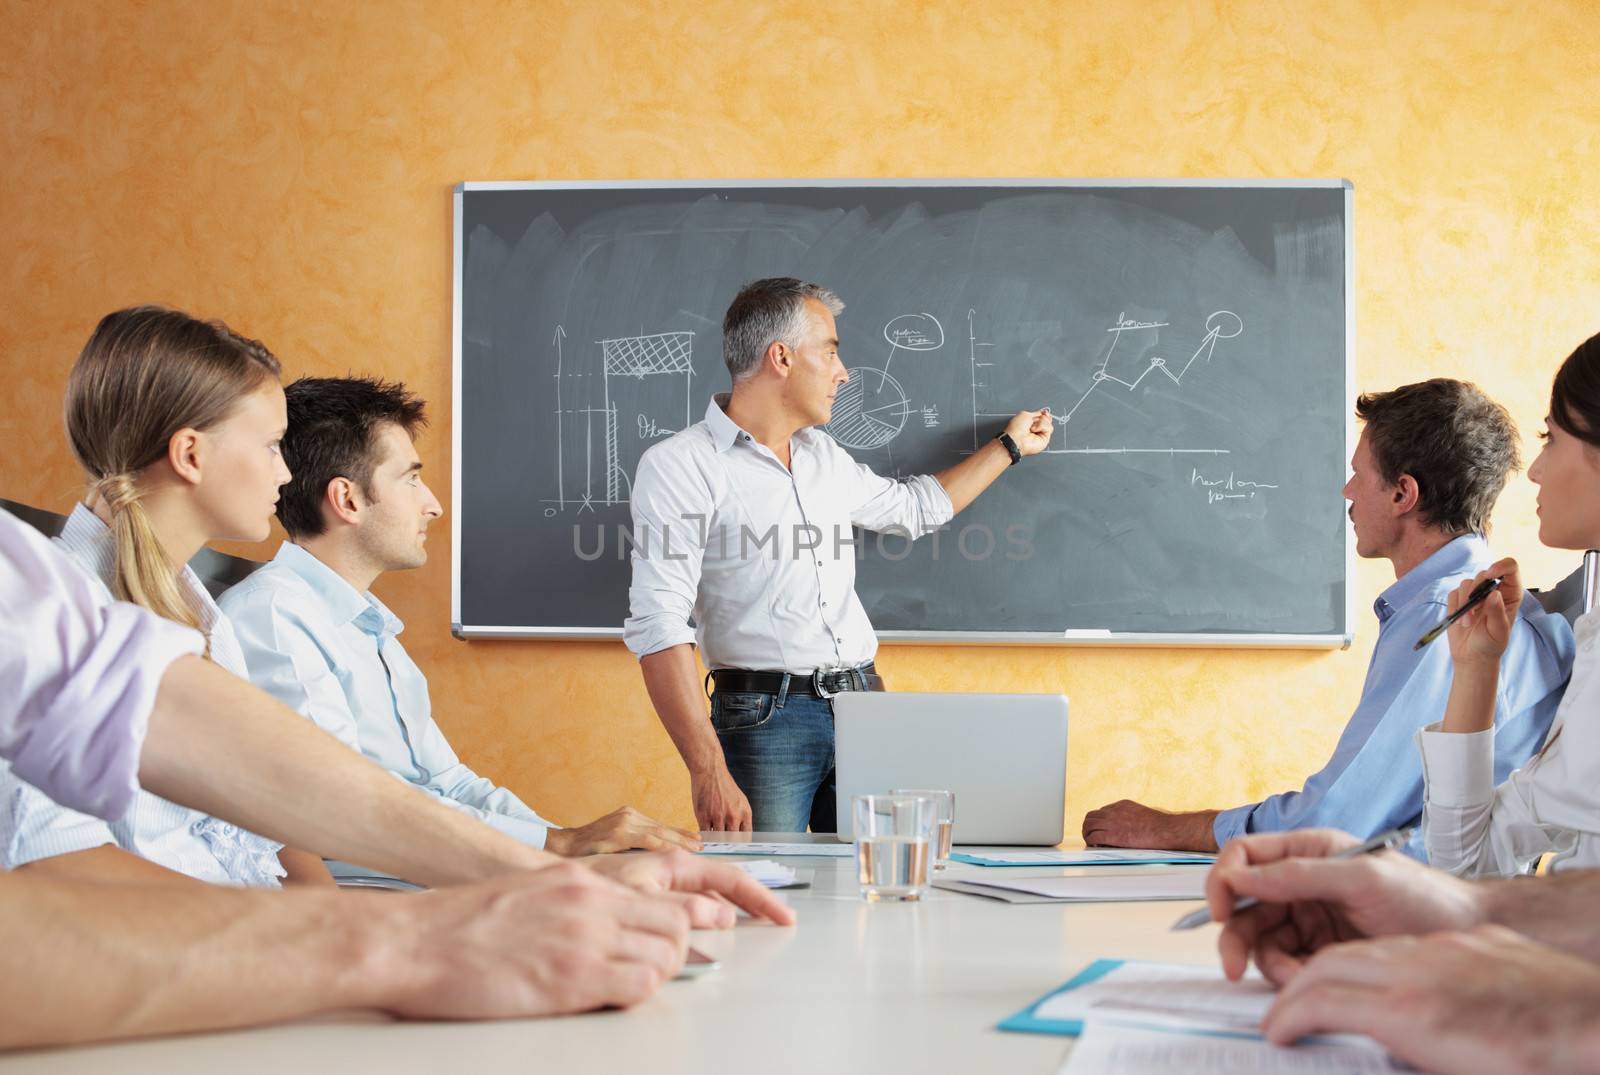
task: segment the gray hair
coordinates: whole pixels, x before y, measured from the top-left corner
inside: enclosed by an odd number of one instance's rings
[[[816,300],[835,316],[843,311],[845,305],[834,292],[819,285],[794,278],[783,277],[761,279],[745,285],[736,296],[726,312],[723,324],[724,359],[734,383],[747,379],[759,369],[762,358],[774,342],[783,342],[793,346],[805,330],[806,300]]]

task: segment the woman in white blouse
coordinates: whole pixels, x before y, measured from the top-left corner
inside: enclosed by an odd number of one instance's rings
[[[205,544],[218,540],[259,541],[267,537],[279,487],[291,477],[277,450],[287,420],[277,361],[265,347],[222,326],[159,307],[141,307],[111,313],[98,324],[70,374],[66,404],[67,435],[90,480],[87,496],[74,510],[56,542],[114,595],[202,632],[211,661],[244,679],[249,676],[231,626],[186,562]],[[142,791],[124,818],[108,823],[62,806],[6,769],[0,772],[0,865],[67,877],[175,882],[186,879],[253,887],[278,887],[280,880],[332,884],[322,860]]]
[[[1453,625],[1448,636],[1455,670],[1445,718],[1418,733],[1426,781],[1425,838],[1431,864],[1464,877],[1508,876],[1528,871],[1545,853],[1555,853],[1554,869],[1600,866],[1600,609],[1583,615],[1575,625],[1576,654],[1569,682],[1542,751],[1496,788],[1492,776],[1492,730],[1500,658],[1509,637],[1508,609],[1517,608],[1523,592],[1515,561],[1505,558],[1454,593],[1448,607],[1453,613],[1482,579],[1505,576],[1499,590]],[[1599,333],[1579,346],[1556,373],[1541,451],[1528,476],[1539,488],[1540,541],[1549,547],[1582,550],[1600,547],[1600,337]]]

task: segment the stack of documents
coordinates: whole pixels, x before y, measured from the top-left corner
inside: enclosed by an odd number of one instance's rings
[[[1288,1047],[1275,1046],[1258,1036],[1228,1037],[1197,1030],[1132,1024],[1115,1019],[1095,1019],[1090,1022],[1057,1075],[1191,1075],[1196,1072],[1248,1072],[1260,1075],[1359,1075],[1414,1071],[1392,1058],[1385,1049],[1369,1039],[1311,1041]]]
[[[1204,872],[1195,870],[1165,871],[1152,870],[1129,873],[973,880],[944,878],[934,881],[934,887],[1014,903],[1066,902],[1116,902],[1174,900],[1198,900],[1204,898]]]
[[[854,845],[850,843],[769,843],[747,842],[705,842],[700,853],[711,855],[745,855],[848,858],[854,854]]]
[[[1177,965],[1106,959],[1096,961],[1060,987],[998,1025],[1004,1030],[1077,1036],[1092,1013],[1116,1013],[1203,1019],[1214,1029],[1254,1032],[1272,1000],[1273,987],[1253,971],[1239,982],[1229,982],[1218,967]]]
[[[1036,867],[1108,865],[1211,865],[1215,860],[1216,855],[1204,853],[1142,849],[1096,848],[1066,851],[1052,848],[1043,850],[956,852],[950,856],[953,861],[988,867]]]
[[[1257,1030],[1273,998],[1272,986],[1253,974],[1238,982],[1228,982],[1218,968],[1100,960],[1034,1004],[999,1024],[1000,1029],[1081,1036],[1059,1075],[1092,1075],[1112,1071],[1125,1075],[1152,1075],[1193,1071],[1310,1072],[1368,1073],[1403,1070],[1380,1045],[1365,1036],[1341,1035],[1314,1039],[1287,1049],[1267,1043]]]

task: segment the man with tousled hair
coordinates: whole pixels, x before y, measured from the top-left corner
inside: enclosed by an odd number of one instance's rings
[[[1092,845],[1213,851],[1239,835],[1314,827],[1339,828],[1363,837],[1421,821],[1424,775],[1412,736],[1443,714],[1453,674],[1450,656],[1443,639],[1417,652],[1413,644],[1444,617],[1451,591],[1495,561],[1485,541],[1491,511],[1511,472],[1520,466],[1515,425],[1505,410],[1472,385],[1456,380],[1436,379],[1359,397],[1355,413],[1365,424],[1351,460],[1352,475],[1344,488],[1360,557],[1390,559],[1397,580],[1374,601],[1378,635],[1361,698],[1328,763],[1301,788],[1233,809],[1170,813],[1124,799],[1089,813],[1083,822],[1083,839]],[[1523,599],[1502,664],[1505,685],[1495,712],[1494,772],[1500,781],[1536,752],[1550,726],[1571,669],[1574,652],[1572,632],[1561,616],[1549,615],[1530,594]],[[1420,830],[1406,851],[1425,858]],[[1283,714],[1291,722],[1298,715],[1291,699]]]
[[[384,572],[421,567],[426,561],[426,529],[443,511],[423,480],[413,438],[426,422],[423,402],[400,385],[366,378],[305,378],[287,386],[288,426],[281,448],[294,477],[282,491],[276,511],[289,536],[272,561],[225,594],[221,605],[233,621],[253,682],[407,782],[533,846],[568,855],[700,845],[694,835],[666,827],[626,806],[582,827],[562,828],[541,817],[512,793],[462,765],[433,719],[426,679],[398,641],[404,625],[369,589]]]

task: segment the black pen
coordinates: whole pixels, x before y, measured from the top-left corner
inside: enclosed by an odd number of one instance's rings
[[[1477,585],[1470,593],[1468,599],[1442,622],[1424,634],[1414,645],[1414,651],[1422,649],[1442,634],[1463,615],[1481,603],[1502,584],[1504,576],[1488,578]]]
[[[1413,827],[1386,831],[1360,844],[1352,846],[1326,857],[1333,859],[1346,859],[1405,846],[1416,831]],[[1170,929],[1176,931],[1194,929],[1211,921],[1210,908],[1201,908],[1181,917]],[[1260,901],[1251,895],[1236,899],[1230,914],[1236,914],[1257,905]]]

